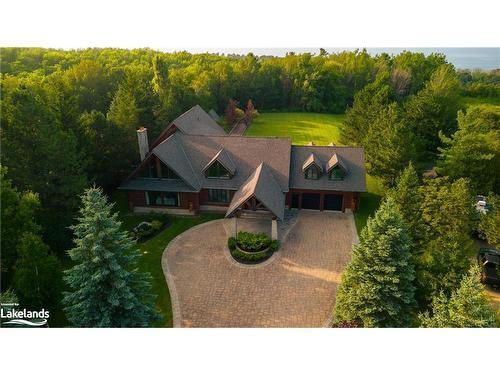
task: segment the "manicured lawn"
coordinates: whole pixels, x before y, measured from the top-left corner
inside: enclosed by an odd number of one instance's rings
[[[292,137],[292,144],[306,144],[312,141],[318,145],[326,145],[332,142],[336,144],[340,144],[340,126],[346,115],[307,113],[301,113],[262,113],[255,119],[247,130],[245,135],[250,136],[271,136]]]
[[[156,305],[162,317],[155,325],[158,327],[173,327],[173,321],[170,296],[161,264],[161,260],[163,252],[170,241],[178,235],[192,227],[205,222],[224,217],[220,214],[203,214],[195,216],[174,216],[163,214],[134,214],[129,212],[127,202],[126,194],[122,192],[118,192],[112,197],[115,204],[115,208],[118,212],[123,229],[129,231],[141,222],[156,219],[169,222],[169,226],[157,235],[149,240],[138,245],[142,257],[138,260],[138,267],[141,272],[147,272],[151,274],[152,278],[152,291],[157,296]]]
[[[162,255],[168,243],[179,234],[196,225],[212,220],[224,217],[219,214],[204,214],[193,217],[179,217],[169,216],[170,226],[149,241],[139,245],[141,257],[138,263],[139,270],[143,272],[149,272],[152,276],[152,291],[157,296],[156,305],[161,314],[161,320],[154,325],[160,327],[173,327],[173,320],[170,296],[161,264]]]

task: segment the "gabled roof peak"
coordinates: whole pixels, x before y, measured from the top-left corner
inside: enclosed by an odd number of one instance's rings
[[[216,162],[219,162],[227,171],[231,173],[231,175],[234,175],[236,171],[236,167],[234,163],[227,152],[223,149],[225,148],[220,148],[219,150],[214,156],[205,166],[203,169],[203,173],[204,172],[212,165]]]
[[[329,172],[336,166],[338,166],[344,170],[344,172],[348,172],[348,170],[344,162],[343,162],[341,157],[336,153],[334,153],[327,163],[326,169],[327,167],[327,172]]]
[[[323,171],[323,167],[322,167],[320,159],[318,158],[314,152],[312,152],[304,162],[304,163],[302,167],[303,172],[304,172],[313,164],[314,164],[319,168],[321,172]]]

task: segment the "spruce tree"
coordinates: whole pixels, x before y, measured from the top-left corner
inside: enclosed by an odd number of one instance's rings
[[[352,259],[342,276],[342,280],[338,291],[334,318],[337,323],[354,321],[359,322],[365,327],[400,327],[409,326],[411,322],[412,310],[415,305],[413,279],[414,281],[414,270],[411,262],[410,241],[406,226],[393,198],[389,197],[380,207],[374,218],[370,218],[360,237],[360,244],[354,245]]]
[[[139,254],[134,242],[120,227],[121,223],[117,219],[117,213],[111,214],[113,205],[108,203],[100,188],[88,188],[82,196],[82,205],[77,223],[72,228],[75,234],[75,247],[69,251],[69,255],[76,265],[65,273],[65,279],[73,291],[66,293],[63,301],[68,320],[75,326],[84,327],[148,327],[157,317],[154,307],[154,297],[150,290],[151,276],[134,268]]]
[[[416,229],[419,227],[421,219],[420,211],[419,188],[420,182],[416,171],[411,161],[406,168],[396,180],[396,184],[388,193],[394,200],[410,230],[413,238],[415,241],[417,234]]]
[[[448,327],[455,328],[470,328],[495,327],[495,313],[490,303],[484,293],[484,288],[480,281],[480,274],[479,267],[476,265],[470,268],[469,274],[464,277],[461,282],[459,288],[454,291],[449,299],[442,293],[438,296],[434,298],[432,305],[432,314],[426,312],[420,316],[421,327],[430,328],[444,328]]]

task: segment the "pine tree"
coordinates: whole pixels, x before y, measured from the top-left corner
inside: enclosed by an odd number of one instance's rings
[[[131,93],[121,86],[117,91],[110,106],[107,116],[108,121],[123,129],[128,130],[131,134],[135,135],[135,130],[138,126],[139,121],[136,101],[132,93]]]
[[[480,271],[478,266],[472,266],[468,274],[463,278],[458,289],[454,291],[449,299],[442,293],[438,296],[434,298],[432,305],[432,315],[428,312],[418,315],[421,322],[421,327],[430,328],[444,328],[448,327],[457,328],[467,327],[470,328],[495,327],[495,313],[484,293],[484,288],[480,282]]]
[[[342,280],[338,291],[334,318],[337,323],[354,321],[361,322],[364,327],[402,327],[410,325],[413,307],[415,306],[413,281],[414,277],[414,270],[410,258],[410,240],[405,223],[393,199],[389,197],[380,207],[374,218],[370,218],[360,237],[360,244],[354,245],[352,259],[342,276]]]
[[[414,240],[417,235],[416,230],[420,223],[421,219],[419,211],[420,202],[419,201],[418,189],[420,184],[417,173],[411,161],[409,164],[397,179],[394,187],[387,193],[393,198],[411,233]]]
[[[139,253],[132,239],[120,227],[121,223],[117,219],[117,213],[111,214],[112,204],[108,203],[101,189],[93,187],[86,190],[82,197],[82,205],[77,223],[72,228],[75,234],[75,247],[69,251],[69,255],[76,265],[65,273],[65,279],[73,291],[65,294],[63,301],[68,319],[74,326],[85,327],[147,327],[158,317],[154,309],[154,297],[150,290],[151,278],[149,274],[139,272],[135,267]]]

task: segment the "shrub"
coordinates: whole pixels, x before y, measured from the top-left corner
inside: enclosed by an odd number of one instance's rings
[[[151,224],[147,222],[141,222],[140,224],[136,226],[133,230],[135,237],[135,238],[139,239],[148,236],[154,232],[155,230]]]
[[[228,248],[232,251],[236,249],[236,239],[233,237],[229,237],[228,240]]]
[[[242,261],[253,262],[257,262],[266,258],[269,258],[272,253],[271,251],[267,251],[262,253],[245,253],[237,249],[235,249],[231,251],[231,255],[238,260]]]
[[[279,249],[280,243],[278,240],[270,240],[268,236],[262,233],[256,235],[254,234],[243,232],[238,233],[238,240],[234,237],[228,238],[228,247],[232,256],[237,260],[242,262],[257,263],[264,260],[269,258],[273,253]],[[265,245],[260,249],[264,249],[268,247],[267,251],[261,253],[257,252],[260,250],[254,250],[253,253],[248,253],[241,251],[237,248],[237,244],[241,246],[239,242],[241,239],[241,237],[249,241],[250,236],[254,241],[256,237],[257,238],[262,239],[266,236],[268,238],[264,241]],[[239,235],[244,234],[241,236]]]
[[[160,229],[162,227],[163,223],[159,220],[152,220],[151,223],[151,225],[154,231],[156,231]]]
[[[278,250],[280,245],[280,242],[277,240],[272,240],[270,245],[269,247],[270,251],[274,252]]]
[[[246,232],[239,232],[236,239],[237,241],[237,245],[243,250],[251,252],[258,252],[270,246],[271,242],[272,242],[270,237],[264,233],[257,233],[257,234]]]

